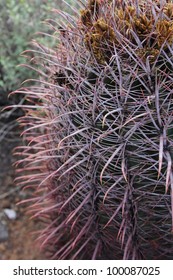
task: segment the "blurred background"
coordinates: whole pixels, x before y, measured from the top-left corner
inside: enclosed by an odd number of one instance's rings
[[[51,37],[40,36],[36,33],[40,31],[53,34],[47,25],[42,22],[50,18],[58,21],[58,15],[50,11],[54,8],[61,9],[72,14],[71,8],[61,0],[0,0],[0,90],[0,260],[31,259],[45,259],[45,256],[40,253],[34,243],[35,238],[34,231],[39,230],[39,221],[30,220],[26,213],[26,204],[15,205],[20,201],[31,196],[31,190],[24,191],[14,184],[15,174],[14,162],[18,159],[12,155],[15,147],[22,144],[22,140],[20,136],[20,128],[17,122],[17,118],[21,116],[23,112],[19,109],[15,110],[3,110],[4,107],[19,103],[22,104],[25,99],[13,95],[8,99],[9,93],[19,88],[24,80],[31,78],[37,78],[36,73],[24,67],[17,67],[21,64],[26,63],[26,58],[20,55],[24,51],[31,48],[30,40],[35,39],[48,46],[52,47],[55,43]],[[73,7],[76,1],[70,0],[65,1]]]

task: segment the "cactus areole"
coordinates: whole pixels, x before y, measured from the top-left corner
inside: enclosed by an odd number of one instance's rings
[[[34,217],[40,217],[45,224],[39,236],[42,248],[49,252],[49,257],[53,259],[173,259],[173,106],[173,1],[127,0],[108,1],[90,0],[88,1],[77,1],[80,10],[73,8],[74,16],[58,11],[62,18],[58,23],[50,22],[54,29],[53,38],[56,42],[55,49],[50,49],[34,41],[35,62],[40,74],[40,81],[29,87],[21,89],[17,92],[25,93],[30,105],[24,105],[25,115],[19,120],[25,128],[23,135],[28,145],[19,148],[24,157],[16,163],[23,166],[17,179],[19,185],[35,189],[29,208]]]

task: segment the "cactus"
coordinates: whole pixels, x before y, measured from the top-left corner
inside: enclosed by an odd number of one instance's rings
[[[49,49],[34,42],[37,63],[40,74],[40,85],[35,84],[17,91],[25,94],[30,103],[25,106],[25,116],[20,119],[21,125],[26,126],[24,134],[27,145],[18,148],[24,157],[16,164],[22,165],[22,173],[18,178],[18,185],[35,188],[35,193],[31,199],[29,209],[33,217],[40,217],[45,225],[38,237],[42,248],[49,252],[49,258],[56,259],[172,259],[173,251],[173,216],[172,212],[173,204],[173,117],[172,112],[173,76],[172,72],[173,66],[173,1],[125,0],[114,1],[91,0],[82,2],[79,13],[76,9],[74,17],[62,12],[63,20],[56,26],[52,23],[57,41],[57,48]]]

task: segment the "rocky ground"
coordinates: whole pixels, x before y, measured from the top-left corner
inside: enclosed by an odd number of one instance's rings
[[[31,220],[26,213],[26,204],[17,205],[17,203],[31,195],[31,190],[24,191],[14,184],[15,172],[13,165],[16,159],[14,157],[12,153],[13,149],[18,145],[21,144],[21,140],[19,136],[19,128],[15,119],[11,121],[11,117],[4,119],[3,113],[0,113],[0,260],[24,260],[29,259],[33,260],[38,259],[45,259],[44,255],[39,252],[39,250],[35,243],[36,236],[32,232],[39,230],[40,226],[40,222]]]

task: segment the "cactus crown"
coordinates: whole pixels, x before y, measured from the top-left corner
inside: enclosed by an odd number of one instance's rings
[[[139,5],[131,6],[131,1],[121,1],[116,7],[114,1],[105,1],[106,11],[102,8],[102,4],[97,1],[89,1],[87,9],[81,11],[81,22],[85,28],[84,29],[86,46],[91,50],[92,50],[99,63],[105,62],[111,55],[111,51],[108,56],[108,48],[103,45],[108,45],[110,49],[115,45],[121,47],[119,31],[124,38],[129,39],[132,44],[140,43],[139,49],[137,53],[143,58],[145,59],[150,55],[154,61],[158,55],[161,47],[166,48],[166,42],[171,44],[173,40],[173,3],[169,1],[170,2],[164,4],[161,10],[160,5],[160,1],[151,4],[151,3],[143,1],[137,1]]]
[[[40,88],[36,86],[26,89],[21,89],[36,106],[28,105],[25,116],[21,120],[21,124],[30,126],[23,132],[29,144],[21,149],[24,157],[18,164],[25,163],[24,170],[30,174],[18,178],[20,185],[34,186],[36,190],[31,209],[35,216],[41,216],[47,225],[40,235],[42,245],[49,249],[52,258],[65,259],[121,259],[143,259],[172,258],[172,242],[173,172],[172,168],[173,152],[173,133],[172,98],[173,88],[172,84],[173,24],[173,1],[125,0],[114,1],[90,0],[85,3],[76,21],[72,16],[62,13],[67,23],[57,27],[59,44],[57,49],[51,50],[35,43],[43,64],[39,61],[39,68],[43,69]]]

